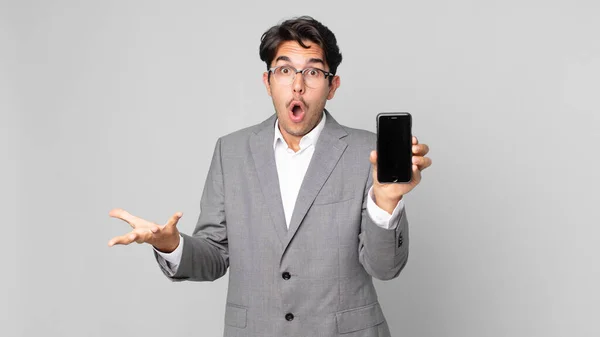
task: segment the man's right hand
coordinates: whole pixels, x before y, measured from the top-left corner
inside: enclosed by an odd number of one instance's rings
[[[112,238],[108,243],[108,247],[117,244],[127,245],[133,242],[142,243],[147,243],[152,245],[158,250],[165,253],[170,253],[176,249],[180,242],[180,234],[176,226],[183,214],[178,212],[172,216],[166,224],[162,226],[132,215],[122,209],[117,208],[109,211],[109,216],[120,219],[128,223],[133,229],[130,233]]]

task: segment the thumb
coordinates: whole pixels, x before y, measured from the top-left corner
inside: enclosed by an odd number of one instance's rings
[[[373,182],[374,184],[380,182],[378,181],[377,170],[377,152],[376,150],[372,150],[370,154],[370,158],[369,159],[372,165],[372,176]]]
[[[177,212],[169,219],[165,226],[166,227],[175,227],[177,224],[179,220],[183,215],[181,212]]]
[[[370,153],[370,155],[369,159],[371,163],[375,168],[377,165],[377,152],[376,150],[372,150]]]

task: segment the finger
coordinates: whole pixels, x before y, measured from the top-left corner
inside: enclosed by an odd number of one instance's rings
[[[429,149],[428,145],[424,144],[420,144],[416,145],[413,145],[412,147],[413,155],[421,156],[425,156],[429,151]]]
[[[181,212],[177,212],[169,219],[165,226],[166,227],[175,227],[177,224],[179,220],[183,215]]]
[[[419,170],[423,170],[431,165],[431,159],[427,157],[417,156],[413,156],[412,159],[412,163],[418,166]]]
[[[159,232],[160,232],[160,227],[157,225],[155,225],[151,227],[150,230],[150,231],[155,234]]]
[[[115,208],[109,212],[109,216],[120,219],[126,222],[132,226],[133,227],[134,227],[133,223],[136,218],[125,210],[119,208]]]
[[[417,145],[418,144],[418,140],[416,136],[413,136],[412,139],[412,143],[413,145]]]
[[[416,185],[420,183],[421,179],[421,173],[417,165],[412,165],[412,183],[414,183]]]
[[[118,244],[123,245],[127,245],[131,243],[135,240],[136,236],[135,233],[132,232],[121,236],[118,236],[113,238],[108,242],[108,246],[113,246]]]
[[[130,238],[134,238],[132,239],[139,244],[143,243],[148,242],[152,239],[153,235],[153,234],[150,229],[144,228],[146,229],[138,229],[134,230],[133,235],[130,235]]]

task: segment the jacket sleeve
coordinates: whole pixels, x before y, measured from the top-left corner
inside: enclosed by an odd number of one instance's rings
[[[362,211],[361,230],[359,237],[359,261],[370,275],[381,280],[389,280],[397,277],[407,263],[409,247],[408,226],[408,221],[406,215],[406,207],[403,208],[397,219],[397,223],[394,229],[385,229],[377,225],[371,218],[367,210],[368,192],[372,184],[372,179],[371,170],[369,170],[369,176],[364,190]],[[389,227],[394,228],[393,223]]]
[[[225,275],[229,264],[227,232],[224,202],[224,185],[221,161],[221,138],[216,144],[211,163],[202,194],[200,206],[200,214],[192,236],[181,233],[184,242],[181,261],[174,276],[170,273],[159,263],[160,268],[167,277],[173,281],[213,281]],[[156,258],[158,263],[158,254],[154,252]]]

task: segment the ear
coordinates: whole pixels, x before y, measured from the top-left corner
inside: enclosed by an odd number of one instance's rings
[[[327,98],[329,100],[331,100],[334,96],[336,91],[339,87],[341,83],[340,81],[340,77],[336,75],[333,78],[329,88],[329,92]]]
[[[269,74],[268,72],[264,72],[263,75],[263,82],[265,86],[269,96],[273,96],[271,94],[271,90],[269,82]]]

